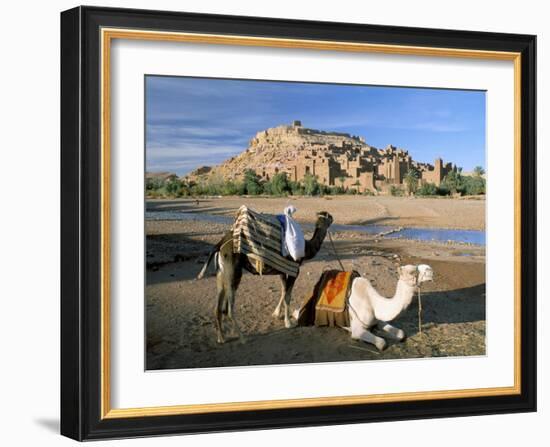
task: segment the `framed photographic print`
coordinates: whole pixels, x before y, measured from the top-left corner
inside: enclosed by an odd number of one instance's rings
[[[536,347],[535,36],[88,7],[80,7],[61,13],[61,182],[62,226],[61,433],[78,440],[536,411]]]

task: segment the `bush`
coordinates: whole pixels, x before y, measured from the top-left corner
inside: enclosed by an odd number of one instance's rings
[[[438,195],[439,191],[437,187],[434,183],[424,183],[417,189],[416,194],[420,196],[431,196]]]
[[[290,190],[292,195],[301,195],[305,194],[305,192],[304,188],[300,182],[298,182],[290,181],[289,184]]]
[[[151,178],[146,178],[145,185],[147,191],[156,191],[160,189],[164,186],[164,181],[161,179],[157,177],[149,177]]]
[[[168,180],[165,184],[164,189],[167,195],[170,196],[178,196],[182,188],[182,183],[178,180]]]
[[[258,177],[254,171],[250,169],[245,171],[243,184],[244,194],[253,195],[257,195],[262,194],[263,190],[262,184],[260,182]]]
[[[288,179],[286,173],[278,173],[273,176],[270,182],[266,183],[264,186],[264,191],[268,194],[275,195],[279,196],[286,195],[291,191]]]
[[[485,179],[480,176],[474,176],[470,177],[464,177],[463,192],[468,195],[474,195],[485,194],[486,186]]]
[[[244,194],[244,187],[242,183],[238,183],[231,181],[226,181],[221,187],[220,191],[221,195],[240,195]]]
[[[391,185],[390,190],[390,195],[393,196],[400,196],[398,197],[404,196],[404,192],[402,188],[398,187],[394,186],[396,185]]]
[[[304,185],[304,192],[305,194],[310,196],[314,195],[318,195],[320,191],[319,184],[316,176],[314,176],[308,173],[304,177],[303,183]]]
[[[451,171],[446,175],[441,184],[441,189],[447,190],[452,195],[463,192],[464,184],[464,178],[459,171]]]

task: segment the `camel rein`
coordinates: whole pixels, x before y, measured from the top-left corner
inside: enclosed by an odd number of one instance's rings
[[[418,301],[418,330],[421,335],[422,331],[422,322],[421,318],[422,308],[421,296],[420,287],[421,286],[417,285]]]
[[[331,232],[327,230],[327,231],[334,255],[338,262],[340,266],[341,271],[345,271],[345,269],[342,263],[337,251],[331,235]]]

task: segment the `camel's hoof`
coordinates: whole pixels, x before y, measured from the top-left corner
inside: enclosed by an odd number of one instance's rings
[[[224,344],[225,342],[224,338],[219,336],[218,335],[217,342],[219,344]]]
[[[276,310],[272,313],[273,318],[277,319],[281,319],[284,318],[284,314],[279,310],[280,311]]]
[[[289,329],[297,326],[297,323],[293,322],[289,320],[285,320],[285,328]]]

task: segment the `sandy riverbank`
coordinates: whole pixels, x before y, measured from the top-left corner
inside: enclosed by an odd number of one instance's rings
[[[334,232],[336,247],[347,270],[353,268],[374,282],[379,291],[387,296],[393,295],[397,277],[397,265],[427,263],[433,267],[437,281],[426,285],[423,292],[423,332],[418,334],[416,299],[407,311],[394,324],[404,329],[409,338],[403,343],[393,343],[382,353],[377,353],[373,347],[350,339],[349,334],[339,329],[305,327],[286,329],[281,321],[273,319],[271,315],[279,296],[279,282],[277,277],[244,275],[236,300],[237,317],[248,342],[243,345],[232,339],[223,345],[216,344],[213,314],[215,299],[215,277],[209,277],[199,281],[194,280],[211,247],[227,229],[227,225],[195,220],[191,221],[146,221],[147,241],[147,369],[154,369],[248,365],[475,355],[485,355],[485,251],[483,247],[381,239],[363,233],[347,232]],[[302,198],[295,202],[303,221],[310,221],[318,209],[328,209],[339,223],[358,223],[366,219],[387,219],[375,223],[404,225],[408,221],[422,221],[421,226],[478,229],[484,228],[484,202],[437,199],[370,198],[341,198],[330,200]],[[338,268],[330,246],[326,242],[316,258],[304,264],[294,290],[292,308],[296,308],[325,268]],[[197,205],[191,201],[156,201],[147,203],[149,209],[183,209],[192,212],[231,215],[242,202],[243,198],[224,198],[201,202]],[[288,203],[288,199],[251,199],[249,206],[262,211],[276,212]]]
[[[485,199],[421,198],[378,196],[326,196],[321,198],[317,197],[246,197],[198,198],[198,205],[195,199],[147,200],[147,211],[180,211],[218,215],[232,216],[243,203],[260,212],[273,213],[281,213],[285,206],[292,204],[297,208],[296,221],[314,223],[316,211],[324,210],[332,214],[337,224],[355,224],[364,225],[371,224],[435,228],[485,230]]]

